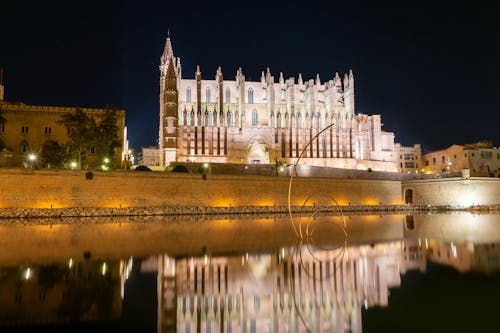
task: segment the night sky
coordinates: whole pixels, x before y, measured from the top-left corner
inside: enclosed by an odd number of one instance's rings
[[[472,8],[453,6],[420,6],[384,5],[379,2],[377,7],[356,2],[345,5],[332,1],[268,2],[166,1],[151,2],[145,1],[1,1],[0,6],[0,65],[4,70],[3,80],[7,100],[42,105],[59,105],[95,107],[114,106],[125,109],[130,145],[136,148],[157,144],[159,117],[159,61],[169,28],[175,55],[181,57],[184,78],[193,78],[196,65],[200,65],[203,77],[213,79],[217,67],[221,66],[226,79],[234,79],[236,69],[241,65],[247,79],[259,80],[261,71],[269,67],[276,79],[282,70],[285,77],[302,75],[304,79],[314,78],[318,72],[322,81],[333,78],[336,71],[343,73],[352,68],[356,82],[356,113],[382,114],[383,129],[395,132],[397,142],[407,145],[421,143],[425,151],[487,139],[500,146],[500,111],[498,105],[500,89],[496,79],[500,76],[500,9],[477,4]]]

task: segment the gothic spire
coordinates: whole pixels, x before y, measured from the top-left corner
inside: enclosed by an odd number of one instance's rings
[[[168,30],[163,54],[162,56],[162,60],[165,61],[170,61],[170,59],[175,58],[173,52],[173,50],[170,37],[170,33]]]

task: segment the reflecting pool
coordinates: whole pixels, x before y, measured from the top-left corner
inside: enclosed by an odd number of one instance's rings
[[[500,214],[456,214],[317,216],[290,219],[287,215],[254,215],[48,219],[5,219],[0,221],[0,332],[42,331],[61,332],[117,331],[122,332],[452,332],[500,331],[497,302],[500,298]]]

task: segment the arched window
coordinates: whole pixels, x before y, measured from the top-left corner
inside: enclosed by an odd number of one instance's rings
[[[226,104],[232,103],[231,102],[231,96],[230,89],[228,88],[226,88]]]
[[[314,129],[318,129],[319,127],[319,123],[320,115],[318,112],[315,116],[314,114],[313,123],[313,125]]]
[[[252,126],[257,126],[258,122],[258,114],[256,110],[253,110],[252,113]]]
[[[282,127],[281,118],[281,113],[278,111],[276,119],[276,126],[277,128],[281,128]]]
[[[296,128],[302,128],[301,119],[301,115],[299,112],[296,117],[295,129]]]
[[[248,90],[248,104],[253,104],[254,102],[254,97],[253,90],[254,89],[250,88]]]
[[[186,90],[186,102],[191,102],[191,89],[189,86]]]
[[[235,122],[234,113],[230,111],[228,112],[229,116],[229,126],[235,126]]]
[[[211,101],[211,93],[210,88],[207,88],[206,91],[206,103],[210,103]]]
[[[208,113],[208,126],[213,126],[213,113],[214,112],[210,111]]]
[[[186,126],[191,126],[191,122],[192,116],[191,112],[186,112]]]
[[[25,140],[23,140],[20,144],[20,151],[25,153],[29,151],[29,145],[27,141]]]

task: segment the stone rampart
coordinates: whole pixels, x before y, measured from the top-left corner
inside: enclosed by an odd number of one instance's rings
[[[17,169],[2,169],[0,173],[0,183],[2,187],[0,194],[0,208],[115,208],[181,206],[204,207],[277,206],[288,206],[289,177],[263,176],[217,175],[208,174],[205,180],[198,174],[143,172],[93,172],[93,179],[87,179],[85,171],[42,170],[28,171]],[[332,205],[335,199],[339,205],[359,205],[402,204],[400,181],[315,178],[294,178],[292,185],[291,205],[295,206]]]
[[[457,208],[491,205],[500,205],[500,178],[479,178],[473,177],[469,179],[459,178],[453,178],[429,180],[407,181],[402,183],[402,189],[405,201],[420,205],[446,205],[453,206]]]

